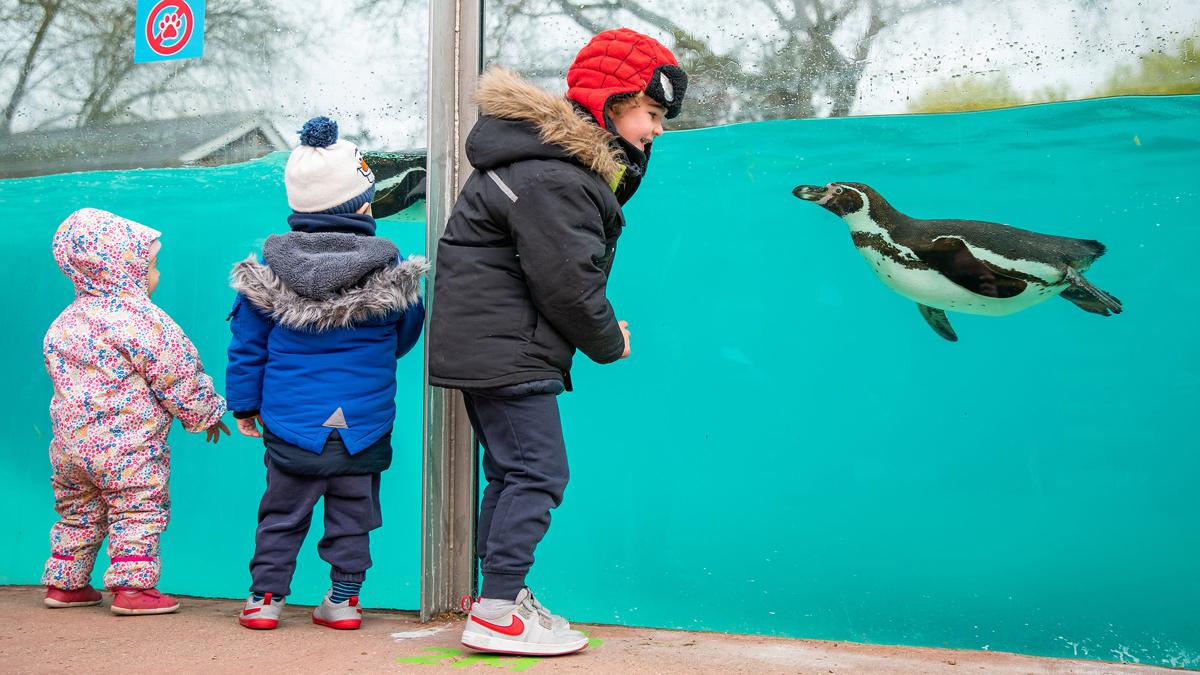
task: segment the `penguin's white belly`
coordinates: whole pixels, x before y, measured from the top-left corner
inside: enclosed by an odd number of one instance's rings
[[[1029,281],[1024,291],[1014,297],[996,298],[976,294],[957,284],[933,269],[914,269],[905,266],[871,248],[858,248],[860,252],[882,282],[894,291],[913,301],[942,310],[990,316],[1003,316],[1026,309],[1056,296],[1070,285],[1062,283],[1047,285]]]

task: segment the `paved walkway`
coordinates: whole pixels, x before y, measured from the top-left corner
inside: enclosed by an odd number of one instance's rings
[[[1113,674],[1171,672],[1165,669],[1091,661],[1040,658],[1004,653],[867,645],[728,634],[687,632],[611,626],[579,626],[593,638],[588,649],[576,655],[541,659],[480,655],[460,646],[461,617],[421,625],[412,612],[369,611],[361,631],[336,631],[311,624],[308,607],[287,607],[281,627],[274,631],[251,631],[236,625],[239,601],[183,598],[180,613],[164,616],[116,617],[104,605],[55,611],[42,607],[40,587],[0,586],[0,673],[88,672],[93,673],[341,673],[473,673],[497,675],[502,672],[555,673],[814,673],[994,673],[1011,674],[1045,673]]]

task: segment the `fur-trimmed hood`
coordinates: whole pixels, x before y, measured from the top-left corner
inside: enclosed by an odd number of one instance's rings
[[[621,160],[622,152],[613,135],[596,124],[585,111],[578,110],[566,97],[554,95],[531,84],[514,72],[494,66],[481,76],[475,99],[483,116],[468,138],[466,147],[468,158],[476,169],[487,170],[525,159],[569,159],[600,175],[608,184],[615,184],[625,170],[625,165]]]
[[[302,296],[286,285],[270,267],[252,255],[235,265],[231,274],[231,287],[277,323],[290,328],[317,332],[350,327],[358,323],[403,312],[420,302],[420,278],[430,269],[427,259],[415,255],[394,265],[383,268],[369,275],[359,285],[339,291],[328,299],[319,300]]]
[[[268,237],[263,248],[263,257],[267,265],[279,276],[283,283],[302,297],[323,301],[333,299],[341,290],[359,285],[370,274],[389,265],[398,259],[399,251],[392,242],[382,237],[357,235],[343,232],[293,232]]]

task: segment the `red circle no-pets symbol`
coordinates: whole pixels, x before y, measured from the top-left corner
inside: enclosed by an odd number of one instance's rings
[[[160,0],[150,12],[145,27],[145,36],[149,47],[158,55],[169,56],[177,53],[187,46],[193,31],[193,18],[192,11],[186,0]],[[168,9],[175,10],[163,12]]]

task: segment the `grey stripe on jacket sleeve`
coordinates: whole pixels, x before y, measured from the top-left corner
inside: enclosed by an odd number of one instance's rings
[[[504,181],[493,171],[488,170],[486,173],[492,180],[514,204],[518,201],[518,197]]]

